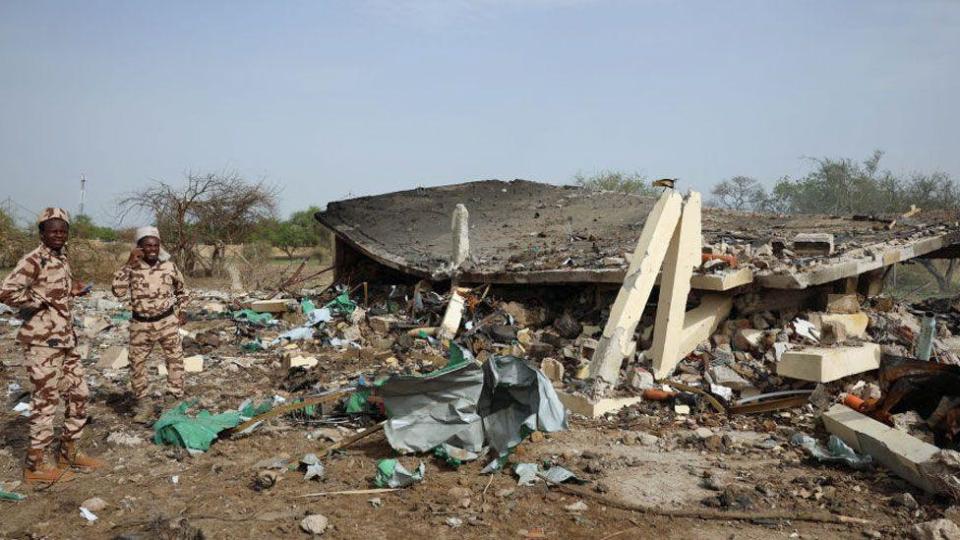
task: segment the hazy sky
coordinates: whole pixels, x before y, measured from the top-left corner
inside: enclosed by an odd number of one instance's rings
[[[808,169],[801,156],[866,157],[875,147],[887,151],[884,165],[898,172],[941,170],[960,177],[960,2],[811,1],[699,2],[571,0],[373,0],[290,2],[94,2],[0,1],[0,194],[33,211],[49,204],[77,208],[81,172],[88,177],[88,208],[97,220],[111,222],[116,195],[153,179],[179,181],[183,172],[234,169],[251,178],[264,178],[281,186],[283,213],[345,197],[484,178],[529,178],[565,184],[575,172],[609,168],[641,171],[652,177],[681,177],[684,186],[707,190],[715,181],[737,174],[753,175],[769,185],[782,174],[799,175]]]

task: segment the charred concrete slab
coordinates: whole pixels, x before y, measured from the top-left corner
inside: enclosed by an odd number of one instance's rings
[[[359,263],[372,263],[410,277],[442,281],[456,276],[461,283],[527,284],[622,283],[628,267],[631,253],[656,199],[520,180],[486,180],[445,186],[409,190],[330,203],[316,218],[334,231],[337,239],[338,275],[343,275]],[[960,230],[953,216],[920,213],[891,227],[888,221],[866,220],[862,216],[786,215],[738,212],[712,208],[703,209],[702,232],[704,246],[737,246],[741,249],[739,268],[725,270],[726,274],[713,272],[695,273],[691,281],[692,288],[714,291],[749,285],[779,289],[801,289],[856,276],[920,256],[948,253],[960,240]],[[804,256],[789,251],[767,256],[766,245],[785,246],[800,234],[830,234],[835,239],[832,254]],[[452,245],[450,218],[459,203],[469,211],[469,256],[458,269],[450,264]]]

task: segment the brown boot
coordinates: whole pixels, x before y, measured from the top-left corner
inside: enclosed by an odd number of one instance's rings
[[[105,466],[105,462],[85,455],[77,450],[74,441],[61,441],[60,450],[58,457],[58,466],[65,468],[71,468],[80,470],[83,472],[90,472],[101,468]]]
[[[74,479],[76,475],[71,470],[48,466],[45,462],[44,450],[29,449],[23,473],[23,480],[25,484],[51,484],[57,482],[66,482]]]
[[[138,401],[134,410],[135,414],[132,420],[136,423],[148,426],[152,425],[156,419],[153,404],[149,399],[143,398]]]

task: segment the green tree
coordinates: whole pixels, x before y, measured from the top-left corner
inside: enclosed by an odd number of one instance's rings
[[[659,190],[652,187],[644,175],[637,172],[627,172],[611,170],[604,170],[588,176],[579,171],[573,178],[575,185],[594,191],[611,191],[646,196],[655,196],[659,194]]]
[[[103,226],[99,226],[95,224],[90,216],[85,214],[81,214],[72,219],[71,228],[71,234],[78,238],[106,241],[113,241],[117,240],[118,236],[117,232],[112,228]]]

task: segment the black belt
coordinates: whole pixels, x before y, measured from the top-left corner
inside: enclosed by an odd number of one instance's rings
[[[145,316],[139,313],[133,312],[131,317],[134,321],[148,323],[152,322],[156,322],[165,318],[173,314],[175,309],[172,307],[160,314],[155,316]]]

